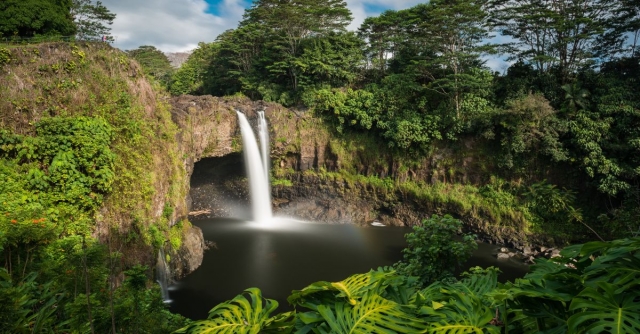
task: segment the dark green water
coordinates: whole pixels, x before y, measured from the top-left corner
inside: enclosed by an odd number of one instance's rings
[[[248,287],[257,287],[261,289],[264,297],[277,300],[280,304],[280,310],[289,309],[286,300],[292,290],[301,289],[316,281],[340,281],[353,274],[365,272],[378,267],[391,265],[402,258],[401,250],[406,246],[404,234],[410,232],[410,228],[398,227],[359,227],[351,225],[330,225],[281,220],[273,224],[259,224],[229,219],[211,219],[194,221],[203,231],[205,239],[215,242],[216,247],[206,251],[201,267],[170,288],[171,310],[193,319],[205,319],[209,310],[218,303],[231,299]],[[467,266],[497,266],[502,270],[501,281],[520,277],[526,273],[528,267],[514,260],[497,261],[495,257],[498,247],[481,243]]]

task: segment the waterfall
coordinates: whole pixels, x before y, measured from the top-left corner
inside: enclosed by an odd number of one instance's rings
[[[245,166],[249,182],[249,186],[253,218],[253,221],[260,222],[266,222],[270,220],[272,216],[271,201],[269,187],[267,151],[268,143],[268,135],[266,129],[266,122],[263,113],[260,120],[260,127],[265,129],[265,131],[260,132],[262,148],[262,158],[255,136],[251,127],[244,114],[236,110],[238,115],[238,119],[243,141],[243,150],[245,161]]]
[[[156,267],[156,279],[159,285],[161,290],[161,294],[163,301],[168,302],[170,301],[168,289],[168,267],[166,262],[166,258],[164,252],[161,247],[158,253],[158,257]]]
[[[270,162],[269,159],[270,154],[269,145],[269,134],[267,124],[263,109],[262,111],[258,111],[259,117],[258,131],[260,144],[261,153],[263,165],[265,176],[265,180],[267,180],[267,187],[270,194],[269,171]]]

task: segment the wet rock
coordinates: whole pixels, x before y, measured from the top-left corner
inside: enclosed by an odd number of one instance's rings
[[[203,257],[204,251],[206,248],[205,243],[201,229],[195,226],[192,226],[186,230],[183,236],[183,240],[180,248],[169,263],[174,279],[178,279],[196,270],[201,265]]]
[[[509,251],[509,249],[505,247],[501,247],[503,248],[500,248],[500,252],[504,253],[508,253]]]
[[[509,254],[505,253],[498,253],[497,255],[497,259],[500,260],[506,260],[510,258]]]

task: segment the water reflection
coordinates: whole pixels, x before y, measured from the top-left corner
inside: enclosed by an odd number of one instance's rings
[[[351,225],[329,225],[280,219],[271,224],[259,224],[229,219],[197,220],[194,224],[202,228],[205,239],[216,242],[217,248],[206,251],[202,266],[173,287],[170,292],[172,310],[193,319],[204,319],[211,308],[219,303],[231,299],[248,287],[259,287],[265,297],[278,300],[280,304],[280,311],[288,309],[286,299],[293,290],[302,288],[316,281],[339,281],[353,274],[365,272],[378,267],[391,265],[402,258],[401,250],[406,246],[404,235],[412,229],[400,227],[375,227],[363,228]],[[516,262],[497,263],[494,255],[497,247],[481,243],[480,249],[469,264],[486,266],[499,264],[504,273],[502,279],[522,275],[526,267]]]

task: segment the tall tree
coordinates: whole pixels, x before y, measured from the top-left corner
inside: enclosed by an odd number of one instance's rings
[[[0,36],[7,37],[15,36],[28,37],[39,35],[73,35],[76,30],[70,12],[72,5],[71,0],[4,0],[0,2]]]
[[[502,34],[513,38],[514,42],[510,44],[514,57],[532,63],[538,71],[549,72],[555,69],[559,71],[563,83],[567,83],[570,75],[593,59],[597,43],[597,38],[611,26],[611,20],[613,15],[620,6],[620,0],[490,0],[492,19],[498,29]]]
[[[402,24],[406,22],[406,15],[407,11],[396,11],[388,10],[376,17],[367,17],[358,30],[358,36],[367,43],[365,51],[370,63],[370,67],[378,72],[379,75],[383,75],[388,67],[388,61],[394,57],[399,48],[399,45],[407,39]]]
[[[273,68],[277,71],[284,69],[288,72],[293,90],[297,90],[299,73],[293,63],[296,57],[300,55],[300,49],[303,39],[312,36],[322,36],[333,31],[343,31],[352,19],[350,11],[346,7],[346,2],[342,0],[258,0],[245,13],[241,26],[251,24],[257,24],[270,34],[272,47],[277,50],[281,55],[279,60],[275,62]]]
[[[486,80],[476,71],[481,64],[479,58],[482,53],[491,50],[490,46],[484,44],[484,40],[490,37],[486,14],[484,10],[482,1],[472,0],[435,0],[426,5],[419,5],[410,9],[415,27],[412,38],[417,39],[422,39],[428,52],[424,52],[413,63],[413,69],[424,76],[427,81],[427,88],[446,97],[455,111],[457,118],[461,118],[465,94],[484,88]]]
[[[640,2],[633,0],[621,0],[618,6],[614,7],[611,11],[608,28],[597,40],[597,49],[599,57],[610,59],[620,54],[632,57],[637,55],[638,44],[640,36]]]
[[[92,39],[96,39],[104,36],[108,36],[111,30],[110,26],[117,15],[111,12],[98,0],[95,4],[90,0],[73,0],[73,5],[71,8],[71,13],[77,30],[76,32],[77,38],[83,40]]]
[[[208,71],[211,75],[205,84],[211,94],[218,95],[223,95],[241,92],[253,98],[259,97],[257,92],[258,86],[268,79],[268,75],[257,69],[263,50],[268,39],[265,32],[260,25],[253,23],[241,25],[236,30],[229,30],[219,35],[215,42],[218,49],[215,57],[211,63]]]

